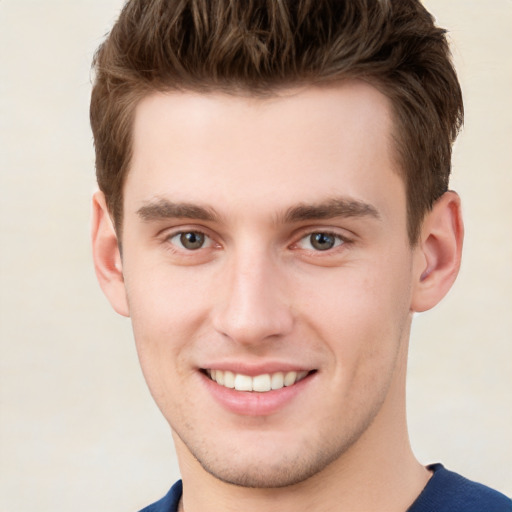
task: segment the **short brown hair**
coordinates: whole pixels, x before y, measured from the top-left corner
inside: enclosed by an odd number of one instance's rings
[[[445,30],[436,27],[432,17],[418,0],[128,0],[106,41],[98,49],[93,64],[95,73],[90,112],[91,122],[95,143],[97,179],[119,231],[122,223],[122,186],[130,165],[132,125],[135,107],[142,97],[157,91],[185,90],[196,91],[223,91],[233,94],[269,95],[282,88],[335,82],[347,78],[363,79],[375,86],[392,101],[395,127],[394,139],[399,171],[405,181],[407,193],[408,233],[411,244],[417,240],[423,216],[447,189],[451,166],[451,148],[463,121],[463,108],[461,91],[452,63]]]

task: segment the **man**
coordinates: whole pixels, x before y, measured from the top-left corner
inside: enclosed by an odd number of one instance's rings
[[[150,391],[172,430],[183,480],[146,511],[261,510],[431,511],[512,510],[512,501],[500,494],[435,465],[425,468],[416,460],[408,442],[405,411],[405,379],[408,342],[412,313],[433,308],[449,290],[459,270],[463,233],[459,197],[448,189],[452,145],[462,121],[462,98],[444,34],[417,0],[370,0],[330,1],[130,0],[95,59],[95,79],[91,107],[99,191],[94,197],[93,242],[96,271],[103,290],[118,313],[131,317],[140,361]]]

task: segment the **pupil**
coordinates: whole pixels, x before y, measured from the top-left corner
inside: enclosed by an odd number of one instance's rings
[[[198,249],[203,246],[204,240],[204,235],[200,233],[192,232],[182,233],[180,237],[180,241],[185,248],[192,250]]]
[[[333,247],[335,242],[334,238],[330,235],[323,233],[316,233],[310,236],[310,240],[313,247],[319,250],[327,250]]]

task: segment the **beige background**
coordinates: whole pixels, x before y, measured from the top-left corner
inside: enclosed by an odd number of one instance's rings
[[[0,2],[0,61],[1,321],[0,512],[65,511],[133,511],[161,496],[178,476],[169,430],[146,390],[136,358],[128,321],[115,315],[100,292],[93,273],[88,239],[90,196],[94,188],[92,140],[88,125],[89,67],[93,52],[119,12],[121,0],[4,0]],[[409,417],[413,446],[422,462],[443,461],[447,466],[512,495],[512,171],[512,4],[511,0],[430,0],[426,2],[442,25],[449,27],[466,101],[466,128],[456,147],[453,187],[462,194],[467,232],[463,269],[454,290],[436,310],[417,317],[413,333],[409,379]]]

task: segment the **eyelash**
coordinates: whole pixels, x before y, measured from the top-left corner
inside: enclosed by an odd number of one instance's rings
[[[315,235],[322,235],[325,237],[329,237],[334,239],[334,246],[325,249],[303,248],[302,249],[316,256],[329,255],[343,249],[353,241],[347,237],[333,231],[318,229],[320,230],[311,230],[302,234],[298,241],[293,244],[291,248],[296,248],[301,249],[300,245],[304,240],[312,246],[311,238]]]
[[[199,229],[192,229],[188,230],[182,230],[165,235],[165,240],[168,244],[173,250],[180,250],[187,253],[193,253],[202,249],[208,248],[212,247],[215,243],[212,237],[203,231]],[[181,242],[181,247],[177,248],[177,243],[174,243],[171,241],[177,237],[181,237],[184,235],[193,235],[191,234],[198,235],[204,237],[204,241],[209,245],[206,248],[203,244],[195,249],[189,249],[183,246],[183,242]]]
[[[181,251],[190,255],[202,249],[208,249],[214,247],[216,243],[212,237],[200,229],[190,229],[188,230],[182,230],[170,233],[166,235],[164,240],[169,248],[174,252]],[[301,249],[300,244],[309,239],[309,244],[312,245],[312,237],[315,235],[321,235],[324,237],[329,237],[334,239],[334,245],[325,249],[303,248],[302,249],[320,257],[323,253],[332,255],[333,251],[339,250],[352,242],[349,238],[333,231],[323,230],[311,230],[306,232],[302,232],[300,238],[289,247],[292,249]],[[207,244],[205,247],[204,243],[195,249],[190,249],[183,246],[183,241],[177,242],[172,242],[176,237],[180,237],[192,234],[202,236]],[[182,247],[177,247],[179,242]],[[217,244],[218,248],[221,245]]]

